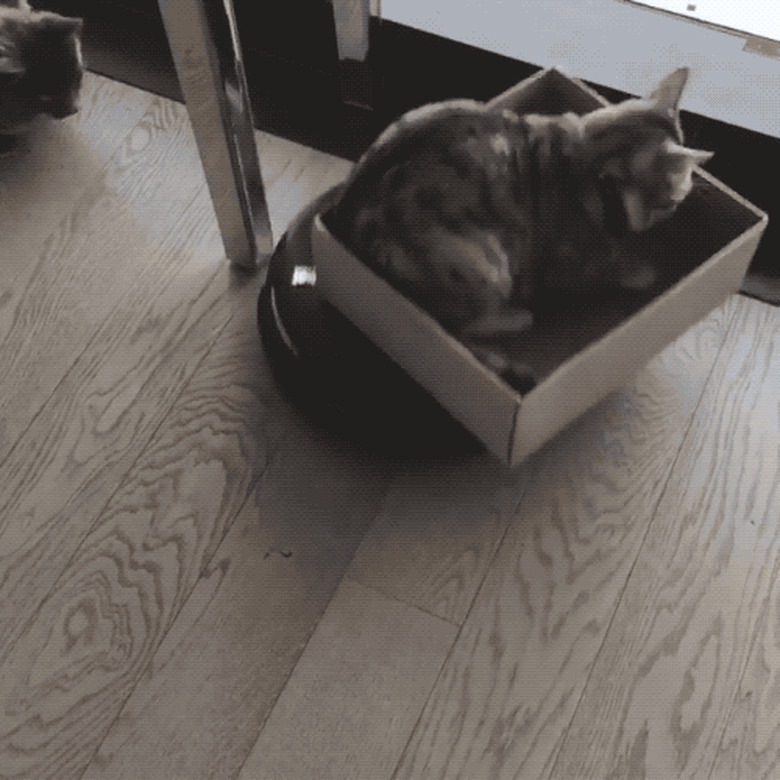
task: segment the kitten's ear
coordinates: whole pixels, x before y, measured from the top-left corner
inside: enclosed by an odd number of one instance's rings
[[[18,75],[24,72],[24,65],[18,59],[16,55],[15,50],[11,43],[3,39],[0,39],[0,74],[5,75]]]
[[[83,19],[79,18],[71,17],[67,17],[63,20],[67,23],[67,29],[77,35],[78,35],[82,32],[83,24]]]
[[[677,117],[680,99],[689,75],[689,70],[686,66],[676,70],[664,78],[650,95],[649,99],[654,103],[656,108],[670,117]]]
[[[707,162],[714,156],[714,152],[689,148],[672,141],[668,141],[666,148],[667,153],[676,156],[684,158],[695,165],[703,165]]]
[[[41,12],[39,16],[41,23],[49,27],[49,29],[56,29],[66,35],[71,34],[79,35],[82,31],[83,21],[81,18],[62,16],[58,14],[50,12]]]

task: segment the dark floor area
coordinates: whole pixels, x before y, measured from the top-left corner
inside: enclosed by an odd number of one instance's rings
[[[536,71],[537,67],[392,23],[373,20],[371,32],[371,64],[374,104],[371,111],[341,103],[331,9],[325,0],[309,0],[305,10],[312,18],[302,39],[299,20],[304,0],[286,4],[261,31],[256,22],[242,24],[242,13],[250,8],[235,0],[248,80],[257,128],[354,160],[388,122],[407,109],[430,101],[453,97],[487,99]],[[47,8],[85,17],[83,46],[88,69],[179,101],[181,95],[156,4],[143,0],[125,0],[126,4],[85,0],[49,0]],[[772,221],[772,210],[777,210],[776,183],[768,173],[780,160],[780,140],[691,113],[682,112],[687,143],[716,153],[707,170],[770,214],[770,223],[750,270],[744,292],[780,304],[780,219]],[[625,93],[592,85],[610,100],[621,100]]]

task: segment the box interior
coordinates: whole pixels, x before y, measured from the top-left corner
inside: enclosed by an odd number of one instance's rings
[[[657,283],[650,290],[639,293],[613,292],[600,298],[547,300],[543,309],[537,311],[533,328],[525,333],[490,341],[491,345],[503,353],[528,364],[541,382],[566,360],[634,314],[652,300],[662,294],[725,246],[761,220],[759,216],[703,177],[695,174],[694,188],[672,217],[643,234],[630,234],[622,240],[627,252],[652,262],[658,274]],[[518,113],[558,114],[570,111],[582,115],[605,104],[601,98],[557,71],[551,70],[517,88],[511,89],[494,100],[493,104],[509,108]]]
[[[547,300],[536,312],[533,327],[527,332],[490,340],[491,346],[514,359],[528,364],[540,382],[569,358],[633,315],[652,300],[666,291],[725,246],[760,221],[760,217],[700,176],[696,176],[695,188],[673,217],[641,235],[632,235],[623,242],[627,250],[652,261],[658,274],[658,281],[651,290],[640,292],[617,291],[598,297]]]

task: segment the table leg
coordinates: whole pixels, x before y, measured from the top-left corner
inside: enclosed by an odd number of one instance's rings
[[[251,269],[256,268],[260,257],[273,251],[273,242],[254,135],[251,110],[232,0],[159,0],[159,6],[203,166],[227,257],[234,264]]]
[[[369,23],[372,12],[379,14],[379,0],[332,0],[340,71],[341,93],[342,102],[369,109],[373,107],[372,79],[369,61]]]

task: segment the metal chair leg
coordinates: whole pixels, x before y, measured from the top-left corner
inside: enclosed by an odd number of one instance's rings
[[[254,135],[251,110],[232,0],[159,0],[159,6],[206,177],[227,257],[232,263],[250,269],[256,268],[260,257],[273,251],[272,235]]]
[[[372,11],[379,13],[378,0],[332,0],[338,53],[340,65],[341,96],[342,102],[368,109],[373,108],[372,77],[368,58],[369,52],[369,24]]]

